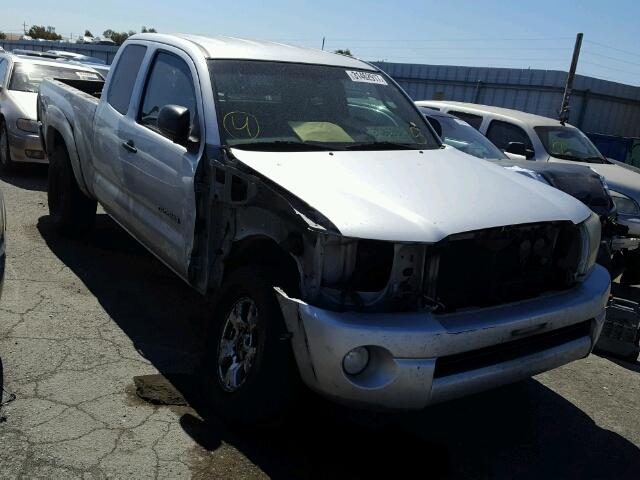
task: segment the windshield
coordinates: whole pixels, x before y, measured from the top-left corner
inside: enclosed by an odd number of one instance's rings
[[[249,60],[210,60],[209,65],[219,114],[220,130],[223,144],[240,148],[256,150],[321,150],[346,149],[361,150],[438,148],[439,144],[426,125],[425,121],[399,89],[377,73],[339,67]]]
[[[483,159],[508,159],[508,157],[489,140],[472,126],[462,120],[456,118],[441,116],[434,117],[430,115],[428,110],[422,110],[427,119],[444,143],[473,156]]]
[[[42,65],[29,62],[15,64],[9,85],[10,90],[29,92],[37,92],[42,81],[45,78],[72,79],[97,81],[101,80],[100,76],[96,73],[53,66],[47,65]]]
[[[579,129],[562,126],[539,126],[534,128],[542,143],[547,153],[551,156],[562,159],[592,163],[608,163],[605,159],[589,139]]]

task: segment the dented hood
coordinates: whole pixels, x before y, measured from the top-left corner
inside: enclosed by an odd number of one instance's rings
[[[343,235],[350,237],[409,242],[436,242],[452,234],[499,226],[547,221],[567,220],[578,223],[586,219],[591,212],[581,203],[558,190],[536,181],[447,147],[443,149],[418,151],[263,152],[233,149],[232,153],[240,161],[290,192],[321,213],[333,223]]]

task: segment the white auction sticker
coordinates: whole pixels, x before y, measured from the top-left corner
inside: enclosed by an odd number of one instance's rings
[[[352,81],[359,82],[375,84],[384,85],[388,85],[383,76],[379,74],[362,71],[352,71],[346,70],[347,75],[349,76]]]

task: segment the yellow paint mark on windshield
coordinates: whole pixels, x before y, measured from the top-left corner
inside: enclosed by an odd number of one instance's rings
[[[349,142],[354,142],[353,138],[348,135],[347,132],[338,125],[328,122],[289,122],[289,124],[299,138],[303,141],[330,142],[340,142],[344,143]]]

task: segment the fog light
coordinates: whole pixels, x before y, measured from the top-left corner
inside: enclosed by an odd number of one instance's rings
[[[44,152],[41,150],[25,150],[25,154],[30,158],[39,159],[44,159]]]
[[[350,375],[356,375],[360,373],[367,367],[369,360],[370,355],[368,349],[365,347],[357,347],[346,354],[343,359],[343,368],[346,373]]]

